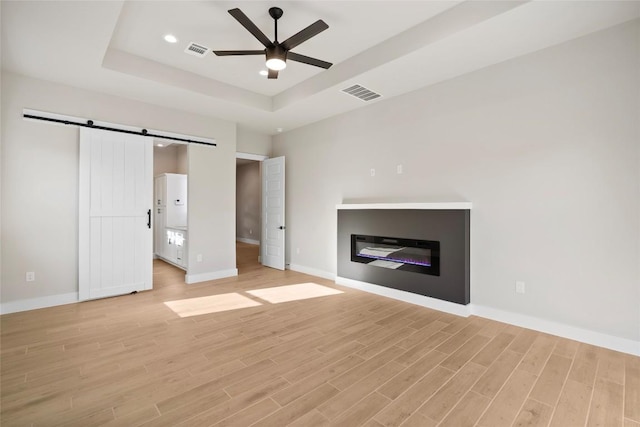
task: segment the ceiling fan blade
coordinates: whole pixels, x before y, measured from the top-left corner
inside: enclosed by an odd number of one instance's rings
[[[213,51],[214,54],[218,56],[222,56],[243,55],[264,55],[266,51],[262,50],[226,50],[224,51]]]
[[[268,71],[268,79],[277,79],[278,77],[278,70],[274,70],[270,69]]]
[[[330,68],[334,64],[314,58],[292,52],[288,52],[287,59],[290,60],[307,64],[315,66],[326,69]]]
[[[280,44],[281,46],[287,50],[293,49],[294,48],[305,41],[314,36],[325,30],[330,27],[323,21],[319,20],[304,29],[289,38]]]
[[[238,8],[232,9],[227,11],[256,38],[266,47],[271,47],[272,43],[264,33]]]

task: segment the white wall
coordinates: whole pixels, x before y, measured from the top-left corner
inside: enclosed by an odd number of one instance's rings
[[[1,300],[2,304],[78,292],[77,218],[78,214],[78,130],[74,127],[22,120],[22,109],[27,108],[216,139],[218,147],[197,149],[196,156],[202,154],[202,159],[194,159],[190,149],[190,190],[198,197],[190,197],[190,244],[189,273],[194,275],[235,270],[235,173],[236,127],[234,123],[188,113],[3,72],[2,77],[2,204],[1,245],[2,255]],[[25,283],[25,271],[35,271],[36,282]],[[203,254],[203,261],[198,263],[193,256]]]
[[[336,205],[345,199],[362,198],[424,200],[467,200],[473,202],[471,234],[472,303],[631,340],[640,341],[640,181],[639,80],[640,72],[639,25],[637,21],[481,70],[476,72],[274,137],[274,154],[287,156],[287,263],[336,274]],[[526,295],[514,293],[515,280],[526,281]],[[398,163],[404,166],[404,174],[395,174]],[[370,177],[370,168],[376,168],[376,177]]]
[[[257,154],[261,155],[270,156],[272,148],[272,136],[255,131],[244,126],[237,126],[237,151],[243,153]]]

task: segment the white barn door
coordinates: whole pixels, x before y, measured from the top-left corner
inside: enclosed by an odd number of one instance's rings
[[[278,157],[262,161],[262,168],[263,173],[262,210],[263,223],[262,232],[262,256],[261,258],[263,265],[281,270],[285,269],[285,157]]]
[[[119,295],[152,288],[152,229],[151,218],[153,182],[153,147],[152,138],[87,128],[80,128],[79,224],[79,300],[85,300]]]

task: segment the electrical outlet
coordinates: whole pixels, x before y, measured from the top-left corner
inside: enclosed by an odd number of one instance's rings
[[[249,232],[250,235],[252,235],[252,229],[250,229]]]
[[[398,166],[397,164],[397,174],[402,174],[403,172],[403,165],[399,164]]]
[[[26,272],[26,280],[27,282],[31,282],[35,281],[35,272]]]
[[[196,262],[202,262],[203,260],[202,254],[197,254],[196,260],[198,261]]]
[[[525,282],[521,281],[516,281],[515,284],[515,292],[520,294],[524,294],[525,292]]]
[[[376,172],[374,168],[372,168],[371,167],[370,172],[371,177],[374,177]]]
[[[296,248],[296,254],[300,254],[300,248]]]

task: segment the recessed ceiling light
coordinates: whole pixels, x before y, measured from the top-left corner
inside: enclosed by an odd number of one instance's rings
[[[261,76],[266,76],[268,75],[268,71],[266,70],[260,70],[259,73]]]
[[[168,34],[164,36],[164,40],[169,43],[175,43],[178,41],[176,37],[175,36],[171,34]]]
[[[283,130],[283,128],[280,128],[280,127],[276,129],[278,133],[279,132],[282,132]]]
[[[164,145],[160,143],[156,144],[157,147],[163,147]]]

